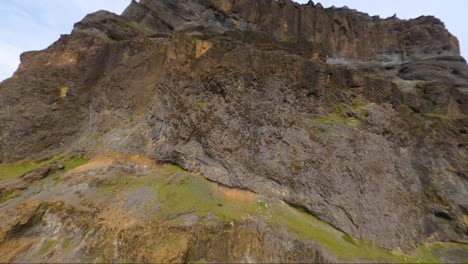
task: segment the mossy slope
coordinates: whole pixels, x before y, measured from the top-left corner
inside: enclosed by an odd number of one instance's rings
[[[434,253],[434,249],[443,250],[457,248],[468,250],[468,246],[452,243],[438,243],[421,246],[408,255],[402,252],[390,251],[370,242],[357,240],[308,214],[277,200],[272,200],[259,196],[254,199],[234,199],[226,194],[214,183],[209,182],[203,177],[191,174],[175,166],[168,165],[153,171],[150,175],[142,177],[122,176],[112,185],[102,186],[107,194],[124,189],[134,189],[140,186],[152,186],[158,191],[156,200],[161,206],[155,217],[159,221],[170,221],[173,225],[178,225],[178,216],[189,214],[194,214],[202,218],[210,217],[223,222],[235,222],[253,218],[262,220],[275,228],[286,229],[298,239],[304,241],[314,241],[340,260],[357,262],[361,261],[382,262],[413,263],[437,263],[442,261]]]
[[[105,204],[111,201],[115,201],[117,197],[127,199],[131,193],[135,194],[144,189],[154,190],[152,196],[146,200],[145,209],[149,222],[144,224],[151,230],[155,227],[155,236],[158,240],[161,235],[172,237],[182,234],[188,240],[189,235],[181,231],[185,228],[184,216],[195,216],[197,220],[196,224],[197,228],[211,225],[215,223],[221,226],[237,226],[247,222],[266,223],[270,232],[286,232],[298,243],[310,244],[315,243],[322,249],[340,261],[347,262],[423,263],[441,263],[440,254],[451,250],[468,251],[468,246],[454,243],[436,243],[424,245],[409,253],[388,250],[370,242],[355,239],[347,234],[341,232],[324,222],[279,200],[265,197],[243,190],[236,190],[223,187],[209,181],[200,175],[190,173],[176,166],[166,165],[153,167],[148,174],[140,175],[124,175],[110,171],[107,178],[86,192],[94,192],[98,197],[95,201],[97,207],[92,208],[106,207],[109,212],[122,210],[118,204]],[[65,169],[54,176],[60,178],[63,173],[86,163],[82,157],[76,156],[63,161]],[[39,250],[41,256],[55,248],[69,248],[73,246],[69,241],[60,247],[55,247],[55,238],[49,238]],[[103,234],[102,238],[104,245],[113,245],[115,237]],[[68,175],[63,181],[56,181],[56,188],[63,188],[70,184]],[[216,239],[217,235],[210,233],[205,238],[209,241]],[[167,243],[168,250],[172,251],[171,247],[178,247],[178,243]],[[94,226],[96,219],[89,218],[88,226]],[[3,194],[1,199],[12,198],[12,193]],[[113,256],[111,247],[103,246],[103,250],[110,250],[109,256]],[[130,222],[124,219],[117,219],[113,218],[113,222]],[[88,180],[94,179],[91,172]],[[164,232],[160,231],[161,226],[166,228]],[[190,249],[190,244],[187,240],[185,244]],[[230,232],[228,228],[219,232]],[[54,161],[55,158],[40,164]],[[242,243],[242,237],[237,238]],[[14,177],[13,172],[9,177]],[[121,213],[114,216],[120,217]]]
[[[63,155],[57,155],[50,159],[44,161],[36,162],[22,162],[15,164],[4,165],[0,165],[0,180],[10,179],[19,177],[23,175],[28,172],[40,167],[50,164],[54,162],[63,160],[64,162],[65,170],[69,170],[84,164],[86,163],[86,159],[79,155],[72,156],[68,157],[62,154]]]

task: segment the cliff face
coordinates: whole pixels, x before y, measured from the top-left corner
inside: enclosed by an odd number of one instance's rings
[[[64,35],[45,51],[23,53],[21,66],[12,78],[0,84],[0,162],[7,163],[23,160],[36,160],[60,153],[82,152],[90,157],[109,152],[135,153],[178,165],[192,172],[199,172],[211,181],[282,200],[313,215],[355,238],[372,241],[391,249],[409,249],[421,243],[444,241],[467,243],[468,229],[468,135],[468,67],[459,52],[458,42],[435,17],[422,17],[411,20],[381,19],[347,9],[325,9],[312,3],[301,5],[288,1],[252,0],[142,0],[132,2],[121,16],[102,11],[87,16],[76,25],[71,35]]]

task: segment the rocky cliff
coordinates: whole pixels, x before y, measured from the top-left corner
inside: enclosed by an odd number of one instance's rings
[[[82,183],[59,164],[60,169],[51,169],[48,160],[55,155],[69,156],[79,153],[92,160],[108,153],[136,154],[156,161],[174,164],[218,184],[285,203],[318,219],[349,238],[407,253],[427,243],[451,242],[450,247],[459,253],[439,254],[440,260],[451,261],[443,256],[466,256],[468,237],[468,66],[460,54],[457,39],[448,32],[441,21],[433,17],[421,17],[410,20],[374,17],[346,8],[325,8],[312,2],[302,5],[286,0],[142,0],[132,2],[122,15],[101,11],[87,16],[75,26],[71,35],[64,35],[46,50],[25,53],[21,57],[21,65],[13,77],[0,84],[0,156],[3,198],[15,192],[20,198],[6,199],[0,214],[15,215],[14,206],[30,208],[35,216],[40,208],[57,208],[63,218],[84,209],[65,209],[63,204],[32,205],[28,182],[32,172],[34,182],[50,175],[65,175],[67,187],[87,185],[89,175],[134,175],[134,171],[114,172],[115,162],[108,162],[104,171],[82,170]],[[255,249],[238,247],[232,250],[239,256],[228,261],[336,261],[353,259],[366,260],[361,256],[341,256],[326,246],[322,253],[318,237],[294,240],[286,230],[284,235],[275,236],[273,244],[266,242]],[[132,254],[111,255],[103,260],[118,261],[128,257],[135,261],[167,260],[178,261],[223,261],[229,256],[201,250],[202,243],[185,238],[187,249],[183,258],[170,259],[162,253],[156,258],[132,258]],[[227,232],[232,235],[223,239],[236,241],[258,229],[262,240],[272,235],[268,222],[251,220],[240,230],[226,232],[226,227],[210,229],[213,234]],[[205,234],[208,227],[198,223],[186,233]],[[207,254],[190,258],[194,250]],[[0,239],[9,248],[14,240]],[[160,234],[171,236],[185,233],[178,228],[176,233]],[[267,252],[272,250],[279,254],[277,259]],[[23,170],[25,162],[37,162]],[[281,220],[282,211],[272,215]],[[63,255],[61,261],[74,260]],[[246,257],[252,249],[253,260]],[[36,227],[35,232],[48,232]],[[99,214],[94,210],[91,219]],[[155,229],[162,229],[159,221]]]

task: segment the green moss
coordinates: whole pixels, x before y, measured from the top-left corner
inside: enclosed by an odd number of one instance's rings
[[[61,177],[64,171],[68,171],[83,165],[89,162],[80,155],[75,155],[77,156],[72,156],[72,157],[64,161],[63,165],[64,167],[63,171],[58,171],[51,175],[52,178],[55,184],[59,184],[62,182],[62,178]]]
[[[187,173],[187,171],[180,167],[175,165],[167,165],[163,167],[163,171],[168,174],[177,173],[175,172],[183,173]]]
[[[57,242],[57,240],[49,239],[51,240],[46,240],[42,245],[42,246],[40,250],[40,254],[43,255],[47,254],[49,252],[56,246]]]
[[[422,246],[415,250],[414,254],[419,255],[426,255],[430,254],[433,255],[436,253],[445,253],[451,254],[450,251],[468,252],[468,244],[453,243],[441,242],[437,242],[435,243],[427,244],[423,246]],[[463,259],[467,261],[468,261],[468,259]]]
[[[158,193],[158,200],[163,205],[161,209],[162,216],[167,217],[189,213],[195,213],[201,217],[206,216],[210,214],[216,217],[220,221],[228,222],[229,221],[239,220],[244,216],[254,213],[257,206],[255,202],[247,203],[236,203],[227,199],[211,184],[203,177],[186,175],[180,180],[176,181],[172,180],[165,180],[155,185]]]
[[[75,155],[77,156],[74,156],[70,159],[66,161],[65,161],[64,165],[65,169],[64,170],[66,171],[71,170],[78,167],[83,165],[87,163],[88,161],[80,155]]]
[[[374,104],[368,104],[364,103],[363,99],[357,99],[350,105],[340,104],[335,107],[335,111],[325,116],[313,119],[311,121],[316,123],[335,124],[340,123],[351,127],[359,125],[361,122],[366,120],[369,112],[370,108],[374,106]]]
[[[425,246],[421,247],[411,255],[406,255],[400,252],[392,252],[370,242],[353,239],[351,236],[342,233],[338,231],[331,226],[319,220],[308,214],[283,204],[274,204],[271,208],[272,212],[272,216],[266,220],[273,225],[278,225],[287,229],[299,239],[304,240],[312,240],[317,242],[333,255],[340,259],[348,261],[358,261],[362,260],[384,262],[411,263],[437,263],[441,261],[432,253],[431,246]]]
[[[201,101],[199,101],[198,103],[197,101],[196,108],[199,109],[204,108],[206,105],[206,103]]]
[[[257,200],[257,204],[259,208],[260,209],[264,209],[268,208],[268,205],[266,201],[262,200]]]
[[[0,166],[0,180],[2,180],[19,177],[27,172],[32,170],[40,166],[36,163],[30,163],[28,164],[17,165],[11,166]]]
[[[188,175],[172,178],[165,178],[156,184],[158,200],[162,204],[159,217],[172,220],[174,216],[190,213],[195,213],[200,217],[211,215],[224,222],[237,221],[251,217],[262,217],[269,225],[283,227],[301,240],[311,240],[317,242],[339,259],[350,261],[358,261],[362,260],[384,262],[405,262],[416,263],[420,262],[433,263],[441,261],[433,254],[432,245],[422,246],[412,254],[408,255],[398,252],[392,252],[370,242],[358,240],[337,230],[328,224],[319,220],[308,214],[291,207],[287,204],[276,202],[270,205],[264,200],[259,200],[251,202],[238,202],[228,199],[218,192],[211,183],[201,177]]]
[[[178,166],[171,165],[167,165],[155,170],[147,176],[138,177],[119,175],[108,181],[100,185],[98,190],[100,194],[106,196],[124,190],[130,190],[142,187],[153,186],[156,190],[157,196],[155,200],[160,206],[157,217],[164,219],[173,219],[180,215],[194,213],[201,217],[211,215],[220,221],[226,222],[231,221],[238,220],[250,214],[254,214],[258,208],[262,206],[254,201],[250,202],[237,202],[227,198],[218,188],[203,177],[190,174]]]
[[[59,173],[57,173],[53,175],[53,180],[55,184],[59,184],[63,182],[62,181],[61,174]]]
[[[54,157],[48,160],[40,162],[21,163],[12,165],[0,165],[0,180],[10,179],[19,177],[30,171],[31,171],[37,168],[51,163],[65,158],[65,155],[61,154]],[[66,161],[64,165],[66,170],[70,170],[74,168],[82,165],[87,162],[83,157],[79,156],[75,156],[70,159]]]
[[[8,192],[4,192],[0,193],[0,204],[4,203],[5,202],[15,198],[19,196],[20,195],[15,192],[7,191]]]
[[[70,250],[72,248],[73,244],[73,240],[71,239],[65,239],[62,244],[62,249],[65,250]]]
[[[61,176],[63,171],[71,170],[87,163],[87,160],[82,157],[83,156],[78,155],[67,158],[63,153],[54,157],[48,160],[40,162],[21,163],[12,165],[0,165],[0,181],[5,180],[17,178],[25,174],[42,166],[48,165],[53,162],[63,160],[64,170],[62,171],[58,171],[51,176],[56,184],[58,184],[62,182]],[[12,200],[12,198],[2,193],[1,198],[2,200],[7,198]]]
[[[364,121],[367,119],[369,112],[370,109],[376,105],[372,103],[365,103],[363,99],[359,98],[355,100],[354,100],[351,106],[351,112],[356,116],[358,120],[363,121]]]
[[[434,113],[426,113],[424,116],[427,118],[441,120],[450,120],[450,118],[448,116],[444,115],[442,115]]]
[[[361,260],[395,262],[438,262],[439,260],[430,249],[425,250],[421,249],[413,255],[406,255],[396,252],[391,252],[369,242],[357,240],[346,234],[341,233],[329,225],[307,214],[282,203],[275,203],[268,205],[265,201],[261,200],[250,202],[237,202],[228,199],[221,194],[204,178],[188,174],[179,177],[171,178],[160,178],[155,186],[157,190],[157,198],[161,205],[159,217],[171,219],[175,216],[190,213],[195,213],[200,217],[211,215],[224,222],[237,221],[252,216],[262,217],[268,224],[279,226],[287,229],[299,239],[316,241],[332,254],[343,260]]]
[[[349,243],[357,246],[357,244],[355,240],[351,236],[347,234],[343,234],[342,237],[343,240]]]

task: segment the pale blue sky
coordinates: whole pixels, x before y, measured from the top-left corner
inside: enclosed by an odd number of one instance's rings
[[[79,21],[88,13],[103,9],[117,13],[121,13],[131,0],[0,0],[0,80],[10,77],[19,64],[19,56],[22,52],[30,50],[39,50],[45,48],[59,38],[60,34],[66,34],[70,32],[74,23]],[[468,56],[468,0],[324,0],[320,3],[327,7],[334,5],[340,7],[344,5],[373,15],[379,15],[384,18],[391,16],[396,13],[398,17],[404,19],[413,18],[423,15],[434,15],[444,21],[449,30],[460,40],[463,55]],[[298,2],[304,3],[308,0],[299,0]]]

